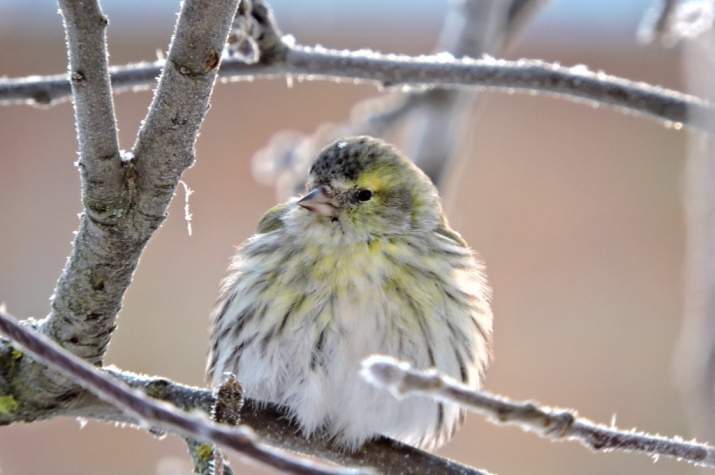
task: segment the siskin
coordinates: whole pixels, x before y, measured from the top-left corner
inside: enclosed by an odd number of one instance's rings
[[[478,389],[491,356],[492,318],[489,302],[490,293],[481,263],[458,233],[449,228],[436,189],[427,176],[396,148],[378,139],[363,136],[341,139],[324,148],[311,167],[306,196],[274,207],[259,221],[258,232],[240,247],[232,261],[212,317],[211,349],[207,373],[214,385],[219,383],[224,373],[234,373],[242,383],[246,397],[286,406],[305,434],[327,433],[341,449],[356,450],[366,441],[381,434],[428,450],[448,441],[465,416],[456,405],[420,398],[393,399],[358,376],[361,360],[372,354],[386,354],[406,361],[418,368],[434,368]]]

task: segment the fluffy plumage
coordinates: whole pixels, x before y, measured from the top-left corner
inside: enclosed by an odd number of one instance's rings
[[[422,368],[434,367],[475,388],[479,387],[491,354],[492,315],[489,305],[489,291],[481,264],[460,236],[448,226],[434,185],[411,161],[390,145],[370,137],[354,137],[337,141],[323,149],[312,166],[305,196],[277,206],[266,213],[255,234],[237,250],[214,311],[208,377],[217,382],[226,371],[237,375],[248,397],[287,406],[307,436],[324,429],[343,449],[354,450],[370,438],[380,434],[429,449],[447,441],[464,418],[459,407],[422,398],[393,399],[390,395],[369,385],[357,375],[361,360],[373,353],[388,354]]]

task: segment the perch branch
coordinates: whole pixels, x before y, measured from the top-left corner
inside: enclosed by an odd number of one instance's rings
[[[258,436],[248,426],[234,427],[213,423],[199,413],[192,414],[181,411],[171,405],[148,397],[143,393],[104,373],[85,361],[68,352],[44,336],[24,327],[0,310],[0,331],[21,346],[38,360],[69,377],[111,404],[119,408],[126,414],[145,428],[156,427],[188,437],[192,437],[229,448],[260,463],[289,473],[309,475],[344,475],[368,472],[344,469],[335,469],[319,465],[312,461],[285,453],[260,442]]]
[[[471,389],[447,376],[431,371],[415,370],[408,364],[386,356],[372,356],[364,361],[361,375],[374,385],[388,390],[397,398],[416,394],[458,404],[467,409],[486,415],[497,424],[516,425],[524,429],[555,440],[576,440],[592,450],[618,450],[642,453],[652,456],[665,456],[710,468],[715,468],[715,448],[708,445],[640,433],[621,431],[611,427],[606,427],[576,416],[575,411],[541,407],[531,402],[517,403],[502,397]]]
[[[446,475],[489,475],[484,471],[475,469],[386,438],[379,438],[369,442],[358,452],[346,453],[335,448],[327,437],[316,436],[307,440],[284,410],[278,406],[248,399],[242,408],[240,418],[242,423],[250,427],[266,444],[283,449],[295,451],[345,466],[350,465],[387,473],[401,473],[405,475],[416,475],[426,473],[438,473]],[[185,411],[201,411],[210,415],[216,396],[209,390],[179,384],[164,378],[143,376],[109,367],[103,370],[92,368],[93,372],[102,374],[104,383],[110,375],[108,381],[121,380],[127,386]],[[33,411],[31,420],[60,416],[79,417],[108,422],[137,424],[137,418],[89,391],[80,389],[72,398],[54,402],[54,407],[49,407],[43,412]],[[72,357],[56,358],[55,354],[59,352],[66,356],[66,352],[50,341],[16,323],[13,318],[0,308],[0,331],[5,332],[5,328],[21,333],[23,340],[18,342],[62,365],[64,360]],[[2,358],[16,361],[31,358],[11,346],[8,341],[3,341],[1,347],[13,352],[12,358]],[[12,399],[12,387],[3,386],[0,377],[0,394]],[[45,351],[45,347],[51,348],[54,352]],[[18,408],[16,414],[22,413],[22,408]],[[28,322],[23,322],[24,327],[29,327]],[[142,414],[146,409],[137,409]],[[65,372],[64,365],[60,371]]]

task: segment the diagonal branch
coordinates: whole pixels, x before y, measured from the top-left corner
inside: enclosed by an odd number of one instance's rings
[[[260,463],[288,473],[308,475],[337,475],[364,474],[369,472],[341,469],[332,469],[297,456],[293,456],[261,443],[255,433],[248,427],[233,427],[212,423],[204,416],[183,412],[168,404],[150,398],[120,381],[100,371],[92,365],[68,352],[45,337],[22,326],[0,310],[0,331],[19,344],[39,361],[65,374],[108,402],[119,408],[127,415],[144,427],[154,426],[180,434],[186,437],[193,437],[229,448]]]
[[[364,360],[361,375],[375,386],[388,390],[396,397],[401,398],[414,394],[456,403],[469,410],[486,415],[496,424],[517,425],[524,429],[555,440],[576,440],[592,450],[618,450],[643,453],[652,456],[665,456],[710,468],[715,468],[715,448],[710,445],[683,441],[677,437],[672,439],[631,431],[621,431],[611,427],[606,427],[580,417],[573,411],[540,407],[532,402],[518,403],[499,396],[471,389],[438,372],[416,370],[408,364],[387,356],[375,355]]]
[[[165,217],[165,213],[182,173],[194,163],[194,145],[200,126],[209,107],[209,100],[217,74],[217,70],[230,26],[237,8],[237,0],[196,0],[184,2],[156,93],[133,148],[137,192],[136,205],[139,214],[146,217],[152,228],[158,227]]]

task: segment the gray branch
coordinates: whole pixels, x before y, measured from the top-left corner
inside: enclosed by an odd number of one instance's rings
[[[159,90],[141,132],[132,156],[119,157],[106,65],[104,30],[106,22],[96,2],[67,2],[63,9],[70,53],[70,68],[73,78],[81,156],[84,210],[71,254],[57,284],[48,317],[31,325],[69,351],[92,364],[100,366],[115,325],[122,300],[147,241],[164,220],[166,209],[183,171],[192,163],[194,143],[207,108],[223,46],[237,6],[237,0],[185,0],[177,25],[166,68],[160,79]],[[15,358],[12,347],[0,343],[0,395],[16,405],[13,411],[0,411],[0,424],[54,417],[65,413],[58,408],[82,404],[83,391],[76,383],[58,373],[48,371],[30,358]]]
[[[406,118],[403,129],[406,133],[405,144],[410,144],[407,153],[438,186],[442,185],[442,178],[457,156],[460,149],[467,143],[463,138],[469,127],[476,103],[480,95],[477,90],[446,90],[439,88],[426,92],[425,106],[418,108]],[[502,0],[469,0],[461,2],[453,2],[447,14],[436,50],[448,52],[457,57],[467,57],[479,58],[486,54],[494,54],[502,49],[502,45],[509,34],[514,33],[509,15],[513,2]],[[530,2],[515,2],[525,4]]]
[[[642,453],[651,456],[664,456],[710,468],[715,468],[715,448],[709,445],[656,436],[633,431],[622,431],[612,427],[606,427],[577,416],[575,411],[542,407],[532,402],[514,402],[502,397],[480,391],[476,391],[438,372],[416,370],[406,363],[387,356],[372,356],[363,362],[362,376],[374,385],[390,391],[395,397],[402,398],[415,394],[458,404],[471,411],[486,415],[497,424],[516,425],[527,431],[556,440],[576,440],[592,450],[617,450]]]
[[[275,55],[271,61],[247,65],[238,59],[228,59],[223,62],[220,77],[235,80],[291,76],[301,80],[361,81],[383,87],[399,87],[404,86],[423,87],[462,88],[475,87],[490,91],[531,93],[538,92],[595,106],[602,105],[612,106],[622,111],[636,113],[672,124],[682,124],[698,128],[700,121],[696,118],[713,116],[713,109],[707,101],[675,91],[598,72],[588,71],[583,65],[570,68],[538,60],[498,60],[450,59],[444,56],[413,57],[331,50],[283,44],[279,54]],[[0,103],[33,101],[35,97],[42,97],[46,104],[66,97],[69,93],[67,77],[53,76],[46,79],[26,79],[0,82]],[[111,69],[115,91],[153,86],[155,76],[161,72],[163,63],[159,62],[140,66],[134,65]]]
[[[31,329],[25,328],[8,315],[0,310],[0,331],[22,347],[39,361],[62,373],[104,400],[121,410],[124,414],[140,425],[146,427],[156,427],[179,434],[185,437],[194,437],[205,442],[229,448],[260,463],[288,473],[307,475],[335,475],[364,474],[368,472],[342,469],[333,469],[296,456],[280,451],[260,442],[255,432],[246,426],[234,427],[213,423],[204,415],[184,412],[172,406],[148,397],[142,391],[137,391],[86,362]]]
[[[75,117],[80,151],[79,165],[82,181],[82,191],[84,202],[112,202],[121,200],[124,193],[122,182],[122,170],[109,74],[106,41],[106,29],[108,22],[102,11],[98,1],[90,1],[80,2],[68,0],[60,0],[59,3],[64,21],[69,61],[69,76],[74,102]],[[93,219],[101,219],[101,216],[92,216]],[[100,182],[103,186],[93,186]]]
[[[63,346],[94,363],[99,363],[105,350],[115,315],[119,309],[122,291],[119,296],[107,286],[102,272],[89,272],[95,257],[102,265],[117,257],[95,244],[109,239],[103,226],[112,222],[112,209],[126,202],[126,190],[123,184],[123,168],[119,150],[116,124],[109,81],[105,30],[108,23],[97,1],[78,2],[63,0],[60,4],[65,26],[69,58],[69,74],[74,101],[75,117],[80,153],[79,166],[82,184],[82,196],[85,207],[71,257],[59,280],[52,302],[52,312],[43,326],[43,331],[55,338]],[[93,303],[88,305],[85,299],[86,294],[97,296]],[[120,276],[118,280],[126,280],[128,285],[128,276]],[[55,325],[61,319],[62,325]]]

